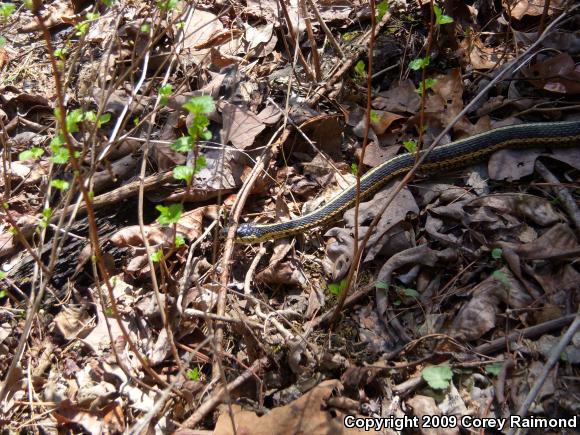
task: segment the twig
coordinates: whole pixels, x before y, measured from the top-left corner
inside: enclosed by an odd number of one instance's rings
[[[364,244],[359,245],[359,210],[361,195],[361,172],[368,143],[372,105],[372,85],[373,55],[375,40],[376,17],[375,14],[375,4],[374,0],[370,0],[371,26],[370,38],[368,46],[367,94],[366,99],[366,115],[361,153],[359,157],[359,164],[356,173],[356,188],[354,212],[354,248],[353,259],[363,255],[358,253],[364,248]],[[356,280],[359,264],[358,262],[353,262],[350,268],[345,281],[346,283],[338,299],[335,310],[330,322],[331,326],[335,323],[341,311],[347,296],[352,285]]]
[[[316,89],[306,102],[309,107],[316,105],[321,98],[342,78],[345,73],[351,69],[366,49],[371,33],[369,32],[368,36],[361,41],[359,47],[342,65],[332,76],[325,80],[325,82]],[[388,11],[381,21],[377,25],[374,33],[375,38],[385,25],[389,20],[391,15]]]
[[[550,371],[560,358],[565,348],[579,329],[580,327],[580,309],[579,309],[572,324],[555,347],[551,350],[549,359],[544,366],[539,376],[534,385],[527,395],[516,414],[523,418],[527,415],[529,408],[539,393]],[[507,435],[513,435],[515,432],[515,428],[510,428]]]
[[[237,228],[237,224],[241,216],[242,210],[255,182],[260,174],[265,171],[269,162],[273,155],[277,154],[278,145],[284,143],[289,134],[289,129],[284,129],[279,139],[273,144],[274,136],[257,161],[250,175],[243,185],[232,208],[230,225],[224,246],[223,261],[222,259],[223,269],[220,278],[220,288],[217,301],[217,315],[223,316],[225,313],[226,298],[230,271],[230,260],[233,253],[235,234]],[[223,323],[217,322],[215,326],[216,353],[214,356],[214,362],[212,372],[215,380],[219,373],[219,368],[217,364],[217,359],[221,357],[221,351],[223,347]]]
[[[250,294],[251,292],[250,285],[256,269],[259,262],[263,256],[266,252],[266,248],[262,247],[261,246],[258,252],[252,262],[245,276],[244,285],[244,294]]]
[[[226,386],[213,393],[211,397],[207,398],[187,420],[183,422],[182,426],[186,428],[194,428],[203,418],[223,401],[231,391],[240,386],[252,377],[255,376],[264,369],[268,367],[269,363],[268,358],[264,357],[263,358],[256,360],[252,365],[233,381]]]
[[[535,169],[544,179],[546,181],[553,184],[552,190],[554,191],[561,203],[563,208],[573,221],[577,230],[580,231],[580,211],[574,199],[568,190],[560,186],[558,178],[553,175],[545,165],[538,160],[535,161]]]
[[[299,3],[300,10],[303,16],[304,22],[305,22],[308,39],[311,46],[311,51],[312,63],[314,67],[316,81],[319,82],[322,76],[320,65],[320,60],[319,60],[317,44],[314,35],[311,22],[306,5],[304,2],[306,0],[300,0]]]
[[[558,329],[567,325],[574,320],[575,316],[576,315],[572,314],[553,320],[549,321],[520,330],[513,331],[507,337],[502,337],[474,348],[473,352],[483,355],[489,355],[497,352],[503,350],[508,342],[522,338],[532,338],[537,337],[547,332]]]
[[[312,10],[322,28],[330,43],[340,56],[341,58],[345,58],[346,56],[340,45],[336,40],[330,29],[328,27],[322,17],[316,5],[313,0],[306,0],[308,4]]]

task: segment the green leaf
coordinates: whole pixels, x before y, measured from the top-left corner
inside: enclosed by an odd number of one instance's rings
[[[156,262],[160,262],[163,257],[163,253],[162,249],[159,249],[150,255],[152,261],[158,263]]]
[[[186,153],[193,150],[194,145],[194,141],[191,136],[185,136],[178,138],[170,147],[173,151]]]
[[[174,242],[175,243],[175,247],[178,248],[184,245],[185,244],[185,240],[181,235],[177,234],[176,234]]]
[[[54,56],[59,59],[64,60],[65,60],[67,51],[67,49],[65,48],[54,49]]]
[[[497,270],[492,273],[493,278],[494,278],[499,281],[505,286],[509,288],[511,287],[510,282],[508,278],[504,272],[500,270]]]
[[[69,151],[66,147],[60,146],[54,146],[54,147],[51,145],[52,156],[51,159],[53,163],[58,164],[65,164],[69,161],[70,155]]]
[[[443,15],[441,8],[436,5],[434,5],[434,9],[435,17],[436,17],[435,24],[438,26],[446,24],[452,23],[453,21],[452,17],[445,15]]]
[[[426,68],[429,64],[430,62],[430,58],[431,57],[427,56],[423,58],[419,58],[415,59],[409,63],[409,68],[416,71],[422,69]]]
[[[199,173],[202,169],[206,167],[206,159],[204,155],[198,155],[198,156],[195,162],[195,173]]]
[[[370,118],[371,122],[378,123],[380,119],[378,114],[375,110],[371,110],[371,113]]]
[[[188,183],[189,183],[193,176],[194,172],[194,168],[189,166],[185,166],[179,165],[173,169],[173,175],[174,179],[179,180],[184,180]]]
[[[6,277],[6,272],[2,271],[0,271],[0,279],[2,279]]]
[[[449,381],[453,378],[453,373],[451,369],[448,365],[442,365],[440,366],[430,366],[423,369],[421,374],[423,379],[427,382],[430,387],[434,389],[447,389],[449,386]]]
[[[356,64],[354,69],[357,76],[362,78],[363,77],[366,75],[366,66],[364,62],[365,61],[359,60]]]
[[[3,19],[7,19],[14,11],[17,7],[12,3],[0,3],[0,15]]]
[[[199,369],[197,367],[192,369],[187,370],[186,375],[189,380],[195,381],[199,381],[200,377]]]
[[[7,296],[7,292],[6,289],[2,289],[1,291],[0,289],[0,298],[5,298]],[[2,276],[0,276],[0,280],[4,275],[5,277],[5,274]],[[2,273],[3,275],[3,272]]]
[[[182,210],[182,206],[179,202],[175,204],[172,204],[167,207],[161,205],[157,205],[156,208],[160,213],[160,215],[157,219],[157,222],[161,225],[171,225],[177,223],[177,222],[181,216]]]
[[[375,283],[375,287],[376,289],[387,290],[389,289],[389,284],[383,281],[376,281]]]
[[[0,48],[2,48],[6,45],[7,41],[5,37],[1,36],[0,37]]]
[[[383,0],[376,5],[377,17],[377,21],[381,21],[387,12],[388,10],[389,5],[387,0]]]
[[[105,113],[100,116],[97,122],[97,128],[101,128],[102,125],[107,123],[109,122],[111,118],[111,114],[109,113]]]
[[[164,11],[168,11],[177,9],[178,0],[158,0],[157,3],[158,8]]]
[[[40,228],[46,228],[50,222],[50,219],[52,215],[52,209],[49,207],[47,207],[42,210],[42,218],[39,223]]]
[[[66,121],[67,131],[70,133],[78,132],[78,123],[82,122],[86,118],[82,109],[75,109],[66,116]]]
[[[63,132],[59,132],[56,136],[52,138],[50,143],[49,145],[51,149],[54,147],[59,147],[65,144]]]
[[[198,96],[192,98],[182,106],[191,113],[195,115],[208,114],[212,113],[215,109],[215,104],[213,98],[210,96]]]
[[[328,285],[329,290],[332,295],[339,296],[344,290],[345,292],[347,282],[345,278],[338,283],[333,283]]]
[[[351,170],[352,174],[356,176],[358,173],[358,164],[354,163],[352,163],[351,166]]]
[[[420,87],[416,89],[416,92],[420,95],[422,95],[423,91],[423,90],[427,90],[430,89],[436,84],[437,80],[433,78],[426,78],[424,82],[421,83]]]
[[[88,21],[84,21],[79,23],[78,23],[74,26],[77,30],[76,34],[74,35],[81,37],[87,33],[89,27],[89,23]]]
[[[97,20],[100,16],[101,15],[97,12],[89,12],[86,14],[87,20],[92,21],[93,21]]]
[[[494,248],[491,252],[491,254],[492,258],[497,259],[501,259],[502,257],[502,252],[503,252],[501,248]]]
[[[140,26],[140,31],[143,33],[147,34],[149,33],[151,29],[151,25],[149,23],[145,23]]]
[[[20,153],[19,152],[18,159],[20,161],[33,160],[36,160],[41,157],[44,153],[44,149],[38,147],[34,147],[30,149],[24,151]]]
[[[493,364],[489,364],[484,367],[486,373],[493,376],[497,376],[500,372],[503,365],[502,363],[491,363]]]
[[[409,288],[407,288],[403,290],[403,294],[406,296],[417,299],[421,296],[420,295],[416,290]]]
[[[70,186],[70,183],[64,180],[59,179],[55,179],[51,181],[51,186],[59,190],[64,191],[68,190]]]
[[[160,99],[160,103],[162,106],[166,106],[168,102],[168,97],[171,95],[173,88],[171,84],[168,84],[161,86],[159,90]]]
[[[413,153],[416,152],[417,148],[417,144],[416,141],[412,140],[407,140],[409,141],[403,141],[403,145],[405,148],[409,153]]]

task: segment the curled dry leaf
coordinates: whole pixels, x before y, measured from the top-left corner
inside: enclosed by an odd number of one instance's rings
[[[326,257],[323,263],[325,272],[330,275],[333,281],[337,281],[346,275],[353,259],[354,245],[354,240],[352,228],[354,227],[354,208],[345,212],[344,217],[346,224],[346,229],[334,228],[326,232],[325,237],[329,237],[326,243]],[[382,215],[374,231],[367,244],[367,253],[364,259],[365,262],[371,261],[381,250],[385,249],[392,238],[393,234],[389,233],[391,229],[406,219],[408,213],[418,214],[419,210],[410,191],[405,187],[395,198]],[[359,238],[364,238],[369,224],[382,209],[385,200],[391,193],[394,186],[390,185],[382,190],[370,201],[361,203],[359,207]]]
[[[414,416],[419,418],[419,423],[421,427],[420,431],[422,435],[454,435],[459,434],[459,428],[429,428],[423,427],[424,416],[428,416],[431,417],[436,415],[439,416],[442,414],[435,401],[432,397],[425,396],[417,394],[405,402],[412,408]]]
[[[500,311],[500,306],[505,305],[511,308],[524,308],[530,305],[533,301],[522,285],[508,269],[504,267],[477,285],[472,291],[473,298],[461,308],[454,321],[451,330],[453,336],[469,341],[476,340],[495,327],[497,315]]]
[[[426,112],[430,121],[437,121],[439,126],[447,126],[460,113],[463,108],[463,85],[460,68],[455,68],[449,74],[436,75],[432,90],[435,91],[427,96],[425,106]],[[484,116],[479,118],[475,125],[470,122],[465,116],[453,125],[453,132],[460,137],[469,136],[486,131],[490,129],[490,120],[488,116]],[[412,119],[417,120],[417,115]]]
[[[444,265],[457,261],[457,254],[456,250],[449,248],[442,251],[437,251],[433,250],[426,245],[421,245],[416,247],[410,248],[394,255],[382,266],[377,276],[377,281],[390,286],[392,279],[392,274],[398,269],[409,265],[413,266],[418,264],[432,267],[440,263]],[[377,297],[377,310],[380,316],[384,315],[388,307],[387,294],[383,289],[377,289],[376,295]]]
[[[478,208],[484,208],[487,213],[490,209],[499,216],[504,216],[508,214],[524,218],[542,226],[547,226],[559,221],[560,217],[556,212],[550,202],[543,198],[532,195],[524,194],[507,193],[501,194],[489,195],[471,200],[465,204],[466,211],[472,211]]]
[[[511,12],[511,17],[520,20],[525,16],[539,16],[543,14],[544,8],[548,0],[517,0],[516,2],[508,7],[504,5],[506,12]],[[548,15],[561,12],[565,0],[552,0],[549,2]]]
[[[523,258],[531,260],[536,259],[548,259],[551,257],[557,257],[572,253],[578,250],[578,242],[574,232],[567,224],[556,224],[537,239],[527,244],[518,244],[506,242],[498,242],[499,246],[513,251]]]
[[[346,415],[340,410],[329,410],[326,404],[331,396],[335,397],[344,389],[338,380],[329,380],[321,383],[297,399],[285,406],[272,409],[269,413],[259,417],[255,412],[241,410],[240,405],[232,405],[233,411],[233,417],[236,423],[236,433],[251,433],[255,435],[268,435],[272,434],[289,435],[298,433],[313,434],[320,434],[327,433],[338,434],[373,433],[355,429],[346,428],[342,422]],[[214,435],[228,435],[233,433],[230,415],[226,407],[220,415],[216,424]]]
[[[508,50],[503,46],[492,47],[483,43],[477,34],[475,34],[462,40],[460,44],[460,54],[464,59],[465,63],[475,70],[485,70],[494,68],[502,62],[512,57],[511,50]]]
[[[575,95],[580,94],[580,67],[577,66],[570,54],[566,53],[560,53],[560,54],[542,61],[537,62],[524,71],[525,75],[531,78],[530,82],[535,86],[541,89],[555,93]]]
[[[267,268],[256,275],[257,280],[265,283],[276,284],[296,285],[302,287],[306,285],[307,279],[302,267],[301,263],[294,258],[289,258],[283,261],[286,256],[293,246],[286,240],[282,240],[275,243],[274,252]]]
[[[71,340],[77,338],[82,338],[84,332],[90,330],[90,322],[92,317],[84,306],[70,305],[63,305],[61,311],[56,315],[54,320],[59,331],[66,340]]]
[[[576,148],[569,148],[567,149],[555,149],[551,151],[547,151],[540,149],[518,150],[508,149],[499,151],[493,154],[488,162],[488,170],[490,178],[494,180],[502,180],[515,181],[520,179],[533,173],[535,161],[540,157],[548,157],[566,163],[575,168],[580,170],[580,149]]]
[[[183,43],[183,47],[182,56],[185,56],[196,64],[200,64],[205,59],[209,52],[209,48],[205,48],[212,39],[223,32],[223,25],[216,15],[210,12],[196,8],[191,18],[188,22],[188,26],[183,29],[185,37]]]

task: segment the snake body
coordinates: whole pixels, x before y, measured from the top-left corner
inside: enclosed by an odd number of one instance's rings
[[[426,157],[420,168],[422,173],[427,173],[458,168],[484,160],[494,152],[507,148],[527,148],[548,146],[553,147],[570,147],[580,144],[580,121],[565,121],[563,122],[547,122],[520,124],[502,127],[436,147]],[[238,226],[236,233],[236,241],[240,243],[255,243],[302,233],[311,228],[325,224],[355,204],[357,187],[354,185],[337,195],[324,205],[312,212],[290,221],[268,224],[245,223]],[[396,156],[373,168],[363,175],[360,180],[360,199],[364,200],[382,188],[387,182],[411,169],[416,161],[416,154],[407,153]]]

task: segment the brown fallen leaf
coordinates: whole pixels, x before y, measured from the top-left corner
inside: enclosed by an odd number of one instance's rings
[[[504,267],[484,280],[472,290],[473,297],[467,304],[463,305],[456,317],[451,328],[452,335],[468,341],[476,340],[495,327],[497,315],[500,311],[500,304],[506,305],[511,308],[523,308],[529,306],[533,301],[522,285],[508,269]]]
[[[396,84],[388,90],[379,93],[378,96],[373,99],[372,106],[375,108],[391,112],[413,114],[418,112],[420,104],[420,98],[416,91],[416,87],[411,80],[406,80]]]
[[[208,55],[209,51],[209,41],[223,32],[223,25],[217,16],[213,13],[196,8],[191,18],[188,22],[188,26],[182,29],[185,36],[183,43],[183,50],[181,56],[186,57],[196,64],[200,64]]]
[[[257,116],[246,109],[226,102],[223,102],[221,107],[222,111],[223,125],[221,133],[222,143],[226,144],[230,142],[239,149],[246,149],[252,145],[257,135],[264,131],[265,125]]]
[[[543,14],[545,4],[548,0],[517,0],[515,3],[511,4],[509,8],[504,5],[506,11],[511,12],[511,16],[519,21],[525,16],[539,16]],[[561,12],[564,0],[552,0],[549,5],[548,12],[548,16],[551,16],[552,14]]]
[[[525,218],[539,225],[546,226],[559,222],[560,218],[548,200],[533,195],[510,193],[502,194],[488,195],[474,199],[465,204],[466,211],[474,211],[474,208],[482,208],[491,209],[500,216],[508,214]]]
[[[429,427],[431,428],[424,427],[424,417],[440,416],[443,414],[432,397],[430,397],[417,394],[405,401],[412,409],[415,416],[419,418],[420,432],[423,435],[454,435],[459,434],[459,428],[437,428]]]
[[[300,433],[307,434],[324,434],[328,433],[337,434],[380,433],[347,428],[343,425],[343,420],[346,414],[339,410],[332,410],[327,409],[326,403],[331,396],[341,392],[343,387],[338,380],[329,380],[321,383],[297,399],[285,406],[272,409],[269,413],[259,417],[255,412],[241,410],[239,405],[232,405],[234,419],[237,433],[246,433],[254,435],[291,435]],[[228,435],[233,434],[231,417],[226,407],[218,418],[214,431],[214,435]]]
[[[531,78],[530,82],[536,87],[548,91],[561,94],[565,94],[576,95],[580,94],[580,69],[569,54],[565,52],[535,63],[522,72],[525,76]]]
[[[517,150],[511,149],[502,150],[495,153],[491,156],[488,162],[488,171],[491,179],[496,180],[502,180],[515,181],[532,174],[534,170],[535,161],[540,157],[548,157],[566,163],[575,168],[580,170],[580,149],[576,148],[560,149],[557,148],[551,151],[540,149]]]

